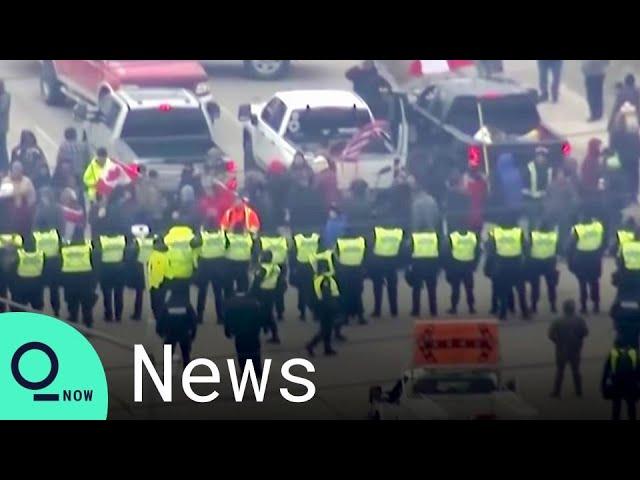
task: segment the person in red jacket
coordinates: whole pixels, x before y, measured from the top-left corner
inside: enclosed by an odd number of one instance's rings
[[[260,229],[261,224],[258,214],[250,207],[247,204],[243,198],[237,197],[232,207],[231,207],[225,211],[221,219],[220,224],[221,228],[227,231],[232,229],[239,224],[245,226],[247,230],[253,234],[257,233]]]
[[[466,188],[469,195],[470,203],[468,222],[469,227],[474,231],[478,233],[482,231],[484,221],[485,207],[488,194],[488,189],[487,182],[480,170],[478,166],[470,168],[465,180]]]

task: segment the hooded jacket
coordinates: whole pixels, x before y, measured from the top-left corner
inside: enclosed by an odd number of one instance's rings
[[[505,208],[516,209],[522,207],[523,201],[522,188],[523,190],[523,181],[521,173],[517,167],[513,155],[509,153],[503,153],[498,157],[497,166],[497,173],[500,187]]]

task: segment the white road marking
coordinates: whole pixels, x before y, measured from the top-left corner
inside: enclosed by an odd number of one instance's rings
[[[56,152],[59,146],[57,142],[53,140],[51,136],[42,128],[36,124],[34,128],[38,134],[39,137],[44,138],[54,150]]]

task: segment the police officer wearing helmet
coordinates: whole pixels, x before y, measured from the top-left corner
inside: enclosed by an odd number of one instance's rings
[[[312,290],[313,274],[312,260],[318,252],[320,245],[320,237],[318,233],[297,232],[293,237],[293,242],[292,247],[289,252],[290,279],[290,283],[297,287],[298,293],[297,305],[298,307],[300,320],[305,320],[306,316],[306,309],[311,307],[313,303],[313,296]]]
[[[397,289],[397,270],[401,264],[401,250],[404,234],[404,229],[388,225],[374,227],[373,234],[368,243],[369,247],[367,269],[373,282],[374,304],[373,318],[379,318],[381,314],[382,295],[383,285],[386,284],[389,303],[390,315],[395,318],[398,314]]]
[[[408,267],[405,273],[405,277],[412,290],[412,304],[411,315],[418,318],[421,313],[421,295],[424,284],[428,293],[430,315],[434,317],[438,315],[437,298],[437,285],[438,277],[441,266],[441,254],[443,247],[439,234],[433,226],[412,233],[406,241],[404,247],[404,253]]]
[[[587,298],[589,292],[593,305],[593,313],[600,313],[600,294],[599,281],[602,269],[602,257],[605,246],[605,240],[606,236],[604,226],[602,222],[589,213],[582,212],[578,223],[573,226],[568,247],[568,267],[578,280],[580,293],[581,314],[587,314]]]
[[[127,248],[125,252],[125,263],[127,267],[127,286],[134,289],[135,293],[134,304],[134,311],[131,317],[132,320],[137,321],[141,319],[145,286],[145,271],[151,255],[153,251],[154,237],[147,225],[139,224],[132,226],[130,235],[127,241]]]
[[[549,301],[552,313],[556,313],[557,309],[556,301],[557,297],[556,291],[559,278],[559,272],[557,268],[558,238],[558,233],[549,221],[541,221],[539,227],[530,231],[525,268],[527,277],[531,285],[531,312],[537,313],[537,306],[540,296],[540,277],[544,278],[546,283]]]
[[[252,293],[259,301],[261,305],[261,314],[264,319],[265,331],[271,332],[271,337],[268,341],[269,343],[280,344],[280,339],[278,333],[278,327],[273,314],[275,298],[283,280],[280,266],[274,262],[272,251],[266,250],[260,253],[258,267],[255,273],[251,289]]]
[[[498,315],[501,320],[506,320],[510,292],[515,288],[518,298],[523,318],[528,319],[529,315],[525,292],[524,279],[524,259],[525,249],[524,234],[521,228],[517,226],[516,215],[511,212],[507,212],[500,223],[492,230],[487,243],[487,257],[494,257],[494,272],[499,311]]]
[[[165,344],[171,345],[173,353],[178,344],[180,347],[184,367],[190,362],[190,354],[192,347],[192,342],[195,337],[197,328],[196,321],[196,314],[189,300],[189,292],[184,290],[175,290],[170,293],[156,324],[156,331],[163,340]]]
[[[446,247],[444,258],[444,262],[447,280],[451,286],[451,308],[446,312],[453,315],[457,314],[457,309],[460,297],[460,289],[461,283],[465,288],[468,307],[470,314],[475,314],[474,279],[474,273],[477,267],[480,255],[480,243],[478,239],[478,235],[474,232],[461,225],[459,228],[449,232]]]
[[[629,342],[624,339],[619,337],[616,341],[605,362],[601,384],[601,390],[604,398],[612,401],[612,420],[620,420],[623,400],[627,405],[628,420],[636,420],[636,405],[638,398],[638,350],[632,346]]]
[[[258,256],[263,252],[270,251],[272,254],[272,260],[274,264],[278,265],[280,272],[280,277],[278,281],[278,287],[274,294],[274,306],[278,321],[283,321],[284,310],[285,306],[284,301],[284,296],[286,291],[287,261],[289,249],[288,241],[286,237],[280,234],[274,229],[265,229],[255,243],[258,252]]]
[[[42,250],[37,249],[35,240],[31,236],[27,236],[24,241],[23,245],[13,250],[15,255],[13,272],[11,284],[11,292],[12,300],[17,303],[29,306],[37,310],[44,309],[43,288],[44,288],[43,277],[45,261],[45,256]],[[22,311],[18,308],[12,308],[13,311]]]
[[[317,269],[313,279],[314,311],[315,316],[320,328],[318,332],[305,347],[310,356],[314,356],[314,348],[321,340],[324,344],[324,353],[328,356],[338,353],[332,348],[331,341],[336,318],[340,315],[340,291],[334,275],[331,271],[331,267],[328,261],[323,259],[318,262]]]
[[[93,308],[97,299],[96,290],[96,275],[94,269],[94,259],[92,241],[85,240],[82,228],[77,227],[70,242],[61,247],[61,282],[64,288],[64,293],[69,313],[69,321],[76,323],[78,319],[78,312],[81,307],[83,320],[86,326],[91,327],[93,322]]]
[[[197,263],[196,282],[198,286],[198,293],[196,310],[198,323],[202,323],[204,315],[209,284],[212,286],[216,315],[218,324],[223,324],[223,300],[225,257],[227,250],[227,238],[224,232],[219,226],[215,217],[209,217],[196,236],[195,243],[197,247]]]
[[[338,238],[336,242],[335,253],[335,260],[336,280],[342,287],[341,297],[343,301],[343,312],[348,323],[350,317],[357,317],[359,324],[367,324],[364,315],[364,309],[362,300],[364,276],[364,267],[366,260],[367,247],[365,237],[361,235],[357,235],[355,231],[351,228],[346,231],[344,236]]]

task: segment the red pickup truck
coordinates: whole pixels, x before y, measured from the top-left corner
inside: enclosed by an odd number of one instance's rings
[[[46,103],[51,105],[60,104],[67,98],[97,104],[104,95],[117,90],[122,86],[157,87],[181,87],[192,91],[201,99],[207,101],[210,96],[207,74],[198,61],[176,60],[41,60],[40,88],[42,96]]]

